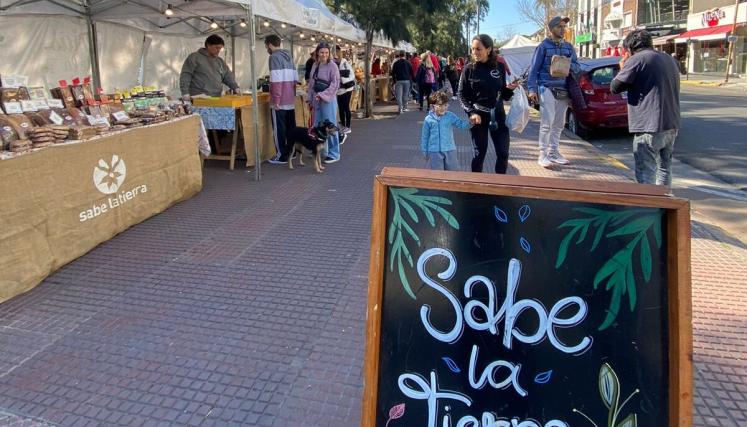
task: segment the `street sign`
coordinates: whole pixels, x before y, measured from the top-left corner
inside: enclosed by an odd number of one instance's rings
[[[621,420],[594,425],[653,427],[692,426],[692,361],[689,259],[689,202],[672,198],[654,186],[387,168],[375,180],[362,427],[437,426],[489,426],[564,427],[582,425],[588,420]]]
[[[738,39],[738,37],[734,35],[732,35],[727,37],[727,41],[730,43],[736,43]]]
[[[577,35],[576,40],[577,43],[582,43],[591,42],[593,38],[593,33],[585,33]]]

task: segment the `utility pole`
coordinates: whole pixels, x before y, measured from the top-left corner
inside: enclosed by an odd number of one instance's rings
[[[725,75],[725,79],[724,83],[728,83],[729,79],[729,74],[732,61],[734,53],[736,43],[733,41],[736,36],[735,35],[737,21],[738,9],[740,0],[735,0],[735,4],[734,15],[733,23],[729,38],[729,49],[727,62],[726,67]]]

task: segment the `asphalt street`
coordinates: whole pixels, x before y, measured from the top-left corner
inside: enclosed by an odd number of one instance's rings
[[[747,152],[744,147],[747,142],[747,92],[742,88],[699,87],[683,85],[681,93],[682,117],[681,130],[675,143],[673,169],[673,191],[677,196],[691,199],[695,215],[701,215],[743,241],[747,241],[747,174]],[[588,141],[607,154],[633,170],[632,137],[626,130],[607,130],[593,132]]]
[[[674,157],[678,160],[713,176],[742,190],[747,190],[747,152],[744,148],[747,141],[747,91],[740,88],[698,87],[683,85],[681,92],[682,119],[680,132],[676,141]],[[588,140],[607,153],[614,156],[628,155],[632,156],[631,137],[625,130],[596,132]]]

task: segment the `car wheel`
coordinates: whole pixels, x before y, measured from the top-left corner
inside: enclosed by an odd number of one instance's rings
[[[583,126],[580,122],[577,117],[572,110],[569,110],[567,120],[567,128],[574,134],[581,138],[586,139],[589,135],[588,129]]]

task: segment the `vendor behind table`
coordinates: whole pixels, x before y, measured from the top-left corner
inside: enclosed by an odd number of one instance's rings
[[[239,93],[239,88],[234,75],[225,62],[219,55],[225,45],[223,38],[213,33],[205,41],[205,47],[189,55],[183,64],[180,76],[180,88],[182,97],[186,98],[197,95],[218,96],[222,95],[224,83],[234,93]]]

